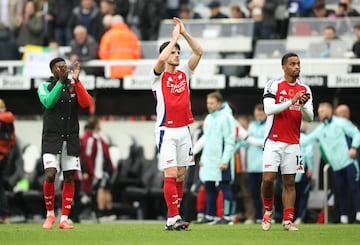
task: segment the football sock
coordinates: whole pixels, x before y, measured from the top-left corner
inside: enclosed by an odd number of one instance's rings
[[[273,208],[274,199],[273,197],[267,198],[263,197],[262,200],[263,198],[263,203],[265,211],[267,211],[272,212]]]
[[[74,188],[74,183],[70,182],[64,182],[63,186],[62,195],[62,215],[67,216],[69,215],[73,201],[74,193],[75,186]]]
[[[173,217],[177,215],[179,215],[178,204],[178,197],[176,183],[176,178],[169,177],[165,177],[164,180],[164,197],[167,205],[168,211],[168,217]]]
[[[284,208],[283,213],[283,220],[286,221],[290,221],[292,222],[294,217],[294,213],[295,209],[293,208]]]
[[[206,198],[206,192],[204,187],[200,187],[197,195],[196,204],[196,208],[198,213],[203,213],[205,212]]]
[[[222,217],[224,214],[224,196],[222,191],[219,191],[217,197],[216,202],[217,208],[216,213],[217,217]]]
[[[182,201],[184,189],[184,182],[182,181],[180,182],[176,182],[176,186],[178,198],[178,207],[179,209]]]
[[[54,210],[55,192],[55,186],[54,182],[50,182],[44,181],[43,187],[43,191],[45,203],[46,208],[47,212],[47,215],[51,215],[52,213],[54,216]]]

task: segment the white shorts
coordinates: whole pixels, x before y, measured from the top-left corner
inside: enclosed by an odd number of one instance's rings
[[[270,140],[267,140],[264,147],[263,156],[263,172],[278,172],[280,167],[281,174],[287,174],[304,173],[304,169],[300,152],[300,148],[299,144],[290,144],[282,142],[278,142]]]
[[[59,173],[60,169],[63,171],[74,170],[79,170],[81,169],[80,165],[80,161],[79,157],[72,156],[68,156],[67,153],[67,144],[68,143],[64,142],[62,148],[62,153],[60,154],[55,154],[47,153],[43,154],[43,161],[44,169],[51,168],[56,168]]]
[[[192,143],[190,130],[188,126],[176,128],[160,127],[155,130],[156,143],[159,154],[159,159],[160,167],[163,169],[176,166],[190,166],[195,164],[192,149]]]

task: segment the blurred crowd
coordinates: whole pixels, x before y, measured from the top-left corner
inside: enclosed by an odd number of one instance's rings
[[[141,58],[138,41],[157,40],[161,21],[175,16],[184,19],[249,18],[254,20],[255,24],[253,35],[254,40],[263,39],[284,39],[287,35],[289,19],[295,17],[339,18],[360,16],[358,11],[352,5],[352,0],[339,0],[337,5],[332,4],[330,9],[326,6],[328,1],[321,0],[248,0],[237,3],[233,1],[167,0],[62,0],[16,0],[12,1],[4,0],[0,2],[0,45],[7,48],[0,55],[0,60],[12,60],[21,59],[17,48],[26,45],[54,46],[70,46],[72,50],[68,56],[73,61],[77,59],[83,61],[94,59],[112,59]],[[109,57],[103,54],[114,52],[108,47],[115,44],[108,41],[113,39],[114,32],[122,36],[116,41],[125,40],[118,44],[126,54],[113,57]],[[130,53],[125,50],[135,48],[135,53]],[[358,47],[355,54],[359,57]],[[130,47],[128,43],[136,43]]]

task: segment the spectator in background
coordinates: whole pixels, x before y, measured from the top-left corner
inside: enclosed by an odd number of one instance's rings
[[[81,145],[81,151],[80,155],[82,160],[83,172],[82,188],[85,193],[91,196],[93,191],[96,197],[97,216],[100,222],[103,222],[107,220],[112,220],[116,219],[116,216],[111,215],[112,209],[112,195],[110,191],[110,179],[114,171],[109,152],[109,145],[105,142],[100,133],[101,128],[99,119],[96,117],[90,117],[86,125],[88,130],[86,130],[80,141]]]
[[[181,0],[166,0],[164,1],[166,6],[167,16],[168,19],[172,19],[174,17],[179,17],[180,6]]]
[[[342,118],[346,118],[346,119],[350,120],[350,107],[349,109],[348,105],[344,104],[340,104],[335,108],[334,113],[335,115]]]
[[[321,145],[323,152],[326,156],[329,163],[333,170],[335,180],[336,189],[339,199],[340,219],[340,223],[345,224],[349,223],[348,198],[348,191],[352,192],[354,205],[356,210],[355,223],[360,223],[360,197],[359,172],[358,163],[356,158],[357,150],[360,145],[360,133],[357,127],[349,120],[333,115],[333,109],[332,104],[325,102],[319,104],[318,111],[319,119],[322,123],[310,133],[301,138],[301,144],[305,146],[311,144],[318,143]],[[350,144],[349,137],[353,138],[352,139]]]
[[[52,7],[49,13],[49,25],[53,30],[53,38],[58,42],[60,46],[67,46],[72,37],[72,29],[69,29],[68,23],[72,15],[73,9],[79,4],[79,0],[57,0],[52,2]]]
[[[50,14],[52,10],[52,8],[53,0],[35,0],[36,7],[37,11],[37,15],[41,16],[42,17],[43,25],[43,32],[44,44],[45,46],[48,45],[49,40],[52,40],[54,37],[53,30],[53,26],[51,25],[49,25],[49,21],[53,20],[52,19],[52,17]]]
[[[136,1],[135,9],[134,14],[137,24],[136,24],[140,32],[140,40],[158,40],[158,34],[161,21],[165,18],[166,14],[166,7],[162,0],[147,0],[145,1]]]
[[[0,218],[2,219],[2,223],[10,223],[9,211],[8,206],[7,198],[5,193],[4,184],[5,179],[4,172],[8,160],[7,157],[10,152],[14,147],[16,143],[16,137],[15,133],[14,124],[15,118],[12,112],[7,111],[5,102],[0,98]]]
[[[113,16],[109,14],[108,14],[104,16],[102,20],[103,25],[105,29],[105,32],[109,30],[111,28],[112,22],[112,18]]]
[[[136,35],[128,26],[120,15],[115,15],[112,19],[112,26],[103,36],[100,43],[99,48],[98,54],[100,59],[105,60],[118,60],[139,59],[141,56],[141,52],[140,43]],[[132,75],[134,70],[133,64],[128,66],[111,66],[111,78],[122,78],[128,75]]]
[[[314,4],[316,0],[289,0],[288,9],[290,17],[304,17],[308,16],[312,9],[312,7]]]
[[[214,0],[207,5],[210,11],[210,17],[208,18],[212,19],[227,18],[229,18],[230,17],[221,12],[221,5],[220,1]]]
[[[31,0],[27,0],[24,4],[22,15],[18,15],[17,24],[14,32],[17,42],[19,46],[23,46],[28,44],[35,45],[44,46],[43,25],[43,21],[42,14],[38,12],[36,8],[35,1]]]
[[[234,175],[232,163],[233,156],[235,152],[235,137],[236,139],[235,123],[230,106],[224,102],[221,94],[217,92],[214,92],[207,95],[207,108],[209,112],[204,121],[204,145],[199,164],[202,168],[202,179],[204,183],[206,194],[206,215],[202,223],[229,224],[231,221],[231,207],[233,200],[233,192],[231,188],[231,182],[233,181]],[[217,220],[217,206],[216,202],[219,190],[222,191],[224,199],[224,216],[219,220]]]
[[[358,23],[354,25],[354,31],[356,39],[357,40],[353,43],[352,50],[354,57],[359,59],[360,57],[360,23]],[[358,65],[353,65],[352,68],[351,72],[360,72],[360,64]]]
[[[248,183],[252,198],[255,211],[255,223],[260,224],[262,220],[263,211],[261,195],[262,169],[262,144],[251,144],[247,143],[247,163],[248,179]],[[264,140],[265,129],[266,115],[264,111],[264,106],[261,104],[257,104],[254,108],[254,116],[255,120],[250,123],[248,130],[249,134],[263,142]]]
[[[340,0],[338,4],[338,6],[336,10],[335,11],[337,17],[355,17],[360,16],[359,12],[356,9],[352,8],[351,1],[352,0]]]
[[[119,14],[123,17],[125,21],[127,20],[130,9],[130,0],[115,0],[116,9],[115,13],[118,14]]]
[[[189,19],[200,19],[203,17],[198,13],[193,11],[193,10],[189,4],[185,4],[181,5],[179,13],[180,18],[184,20]]]
[[[116,8],[115,1],[113,0],[101,0],[100,3],[100,11],[102,16],[104,16],[108,14],[111,15],[115,15],[116,13]]]
[[[0,22],[2,22],[4,26],[10,30],[10,31],[14,31],[14,30],[17,25],[18,20],[18,16],[21,16],[23,11],[23,0],[10,0],[6,1],[0,1],[0,11],[1,13],[0,18]]]
[[[80,0],[80,6],[75,7],[72,12],[72,15],[69,20],[68,26],[72,32],[77,25],[83,25],[87,30],[88,34],[95,38],[96,42],[100,42],[101,38],[105,31],[102,21],[102,16],[100,10],[97,6],[94,0]]]
[[[247,6],[249,10],[251,19],[253,19],[255,23],[254,26],[254,32],[253,36],[255,40],[262,39],[268,39],[272,38],[273,34],[276,30],[277,24],[275,17],[275,10],[277,6],[277,0],[247,0]]]
[[[230,9],[230,18],[246,18],[246,17],[245,13],[244,13],[239,5],[232,5]]]
[[[308,17],[316,17],[320,18],[331,17],[329,18],[334,17],[332,18],[336,17],[335,12],[335,11],[331,9],[327,9],[325,0],[316,0],[312,8],[312,10],[309,14]]]
[[[98,57],[98,44],[94,38],[88,34],[86,29],[83,25],[79,25],[74,28],[73,34],[74,32],[74,39],[70,41],[69,45],[71,49],[69,56],[71,63],[80,62],[84,62],[99,58]],[[103,69],[95,67],[85,67],[84,70],[87,74],[99,75],[103,75]]]
[[[329,58],[331,54],[330,51],[330,45],[331,41],[336,40],[338,39],[337,32],[336,34],[336,29],[332,26],[326,26],[323,32],[324,42],[324,50],[321,52],[320,57],[325,58]]]
[[[21,56],[19,51],[19,47],[17,43],[13,37],[11,32],[0,22],[0,51],[1,49],[0,56],[0,60],[17,60],[21,59]],[[8,70],[5,68],[0,68],[0,71],[4,70]]]

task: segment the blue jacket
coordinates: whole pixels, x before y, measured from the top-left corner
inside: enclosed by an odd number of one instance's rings
[[[340,170],[355,162],[357,163],[357,159],[351,159],[348,154],[350,147],[358,148],[360,144],[360,133],[357,127],[350,121],[346,119],[337,117],[333,115],[330,119],[326,120],[321,124],[313,131],[310,134],[306,135],[300,139],[300,144],[305,145],[312,144],[318,142],[321,146],[330,164],[334,171]],[[352,139],[351,145],[348,144],[348,137],[351,137]]]
[[[204,144],[202,153],[200,161],[203,164],[201,177],[202,181],[222,181],[222,172],[219,166],[223,163],[231,165],[232,159],[234,157],[235,145],[235,138],[236,134],[235,129],[235,121],[233,117],[230,109],[227,103],[224,103],[221,109],[210,114],[205,118],[204,125]],[[228,167],[232,169],[231,166]]]

